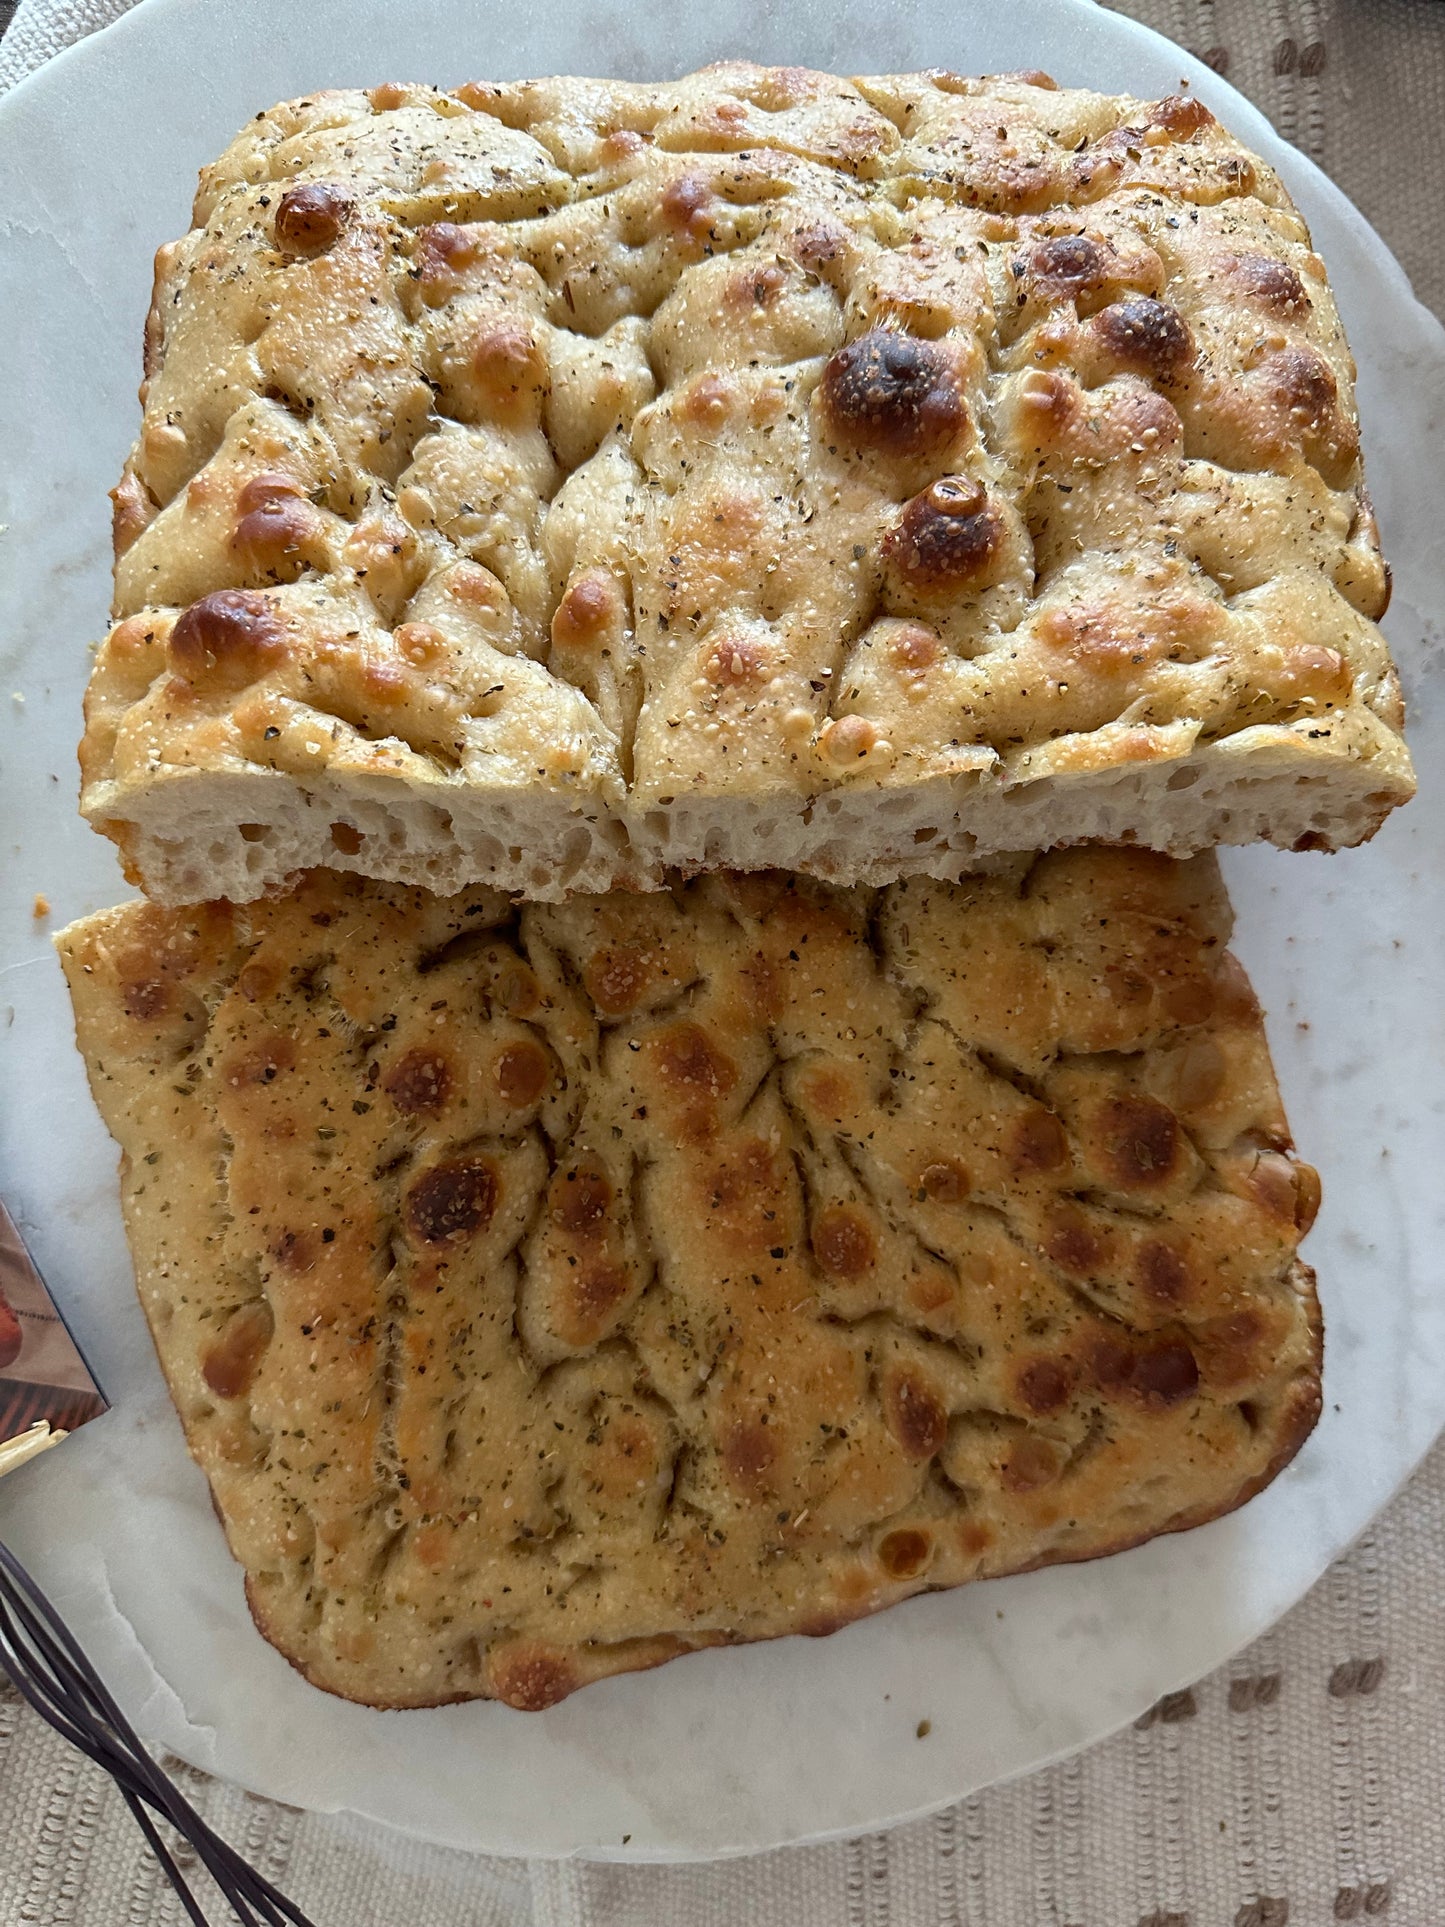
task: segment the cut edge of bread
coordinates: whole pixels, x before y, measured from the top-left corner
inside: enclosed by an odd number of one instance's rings
[[[575,893],[662,888],[666,871],[784,869],[840,884],[881,885],[913,874],[951,881],[999,857],[1078,843],[1135,844],[1182,858],[1213,846],[1265,841],[1286,849],[1337,850],[1365,843],[1416,787],[1408,753],[1395,733],[1380,725],[1346,748],[1311,740],[1296,728],[1263,726],[1168,756],[1146,748],[1149,760],[1009,780],[995,771],[841,784],[816,796],[677,794],[621,814],[598,797],[480,784],[419,786],[384,776],[319,776],[305,783],[272,769],[209,772],[180,766],[151,773],[144,784],[90,783],[82,800],[83,815],[120,845],[129,879],[160,903],[257,900],[309,868],[326,867],[448,894],[480,882],[535,901],[560,901]]]

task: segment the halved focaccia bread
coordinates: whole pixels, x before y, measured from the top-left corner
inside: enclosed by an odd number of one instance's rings
[[[841,78],[732,64],[659,86],[579,80],[320,94],[261,114],[202,178],[192,233],[160,253],[147,337],[144,428],[116,495],[116,623],[95,665],[83,752],[84,808],[158,900],[245,899],[316,863],[449,890],[480,880],[534,897],[661,882],[664,869],[787,867],[843,882],[954,875],[979,857],[1094,838],[1187,852],[1220,841],[1328,848],[1363,841],[1412,789],[1397,682],[1379,629],[1388,587],[1362,477],[1351,362],[1319,256],[1279,182],[1188,96],[1148,103],[1057,89],[1043,76]]]
[[[956,885],[913,879],[874,893],[770,876],[714,876],[659,892],[515,909],[485,890],[449,898],[318,872],[283,899],[175,910],[136,902],[75,924],[58,939],[96,1099],[122,1150],[124,1205],[141,1297],[192,1450],[207,1474],[260,1629],[318,1686],[385,1707],[484,1695],[541,1708],[593,1679],[720,1643],[829,1631],[921,1590],[1111,1551],[1212,1518],[1257,1493],[1295,1453],[1318,1413],[1321,1335],[1311,1275],[1295,1254],[1319,1199],[1315,1173],[1294,1160],[1254,995],[1225,946],[1230,918],[1213,860],[1078,850]]]

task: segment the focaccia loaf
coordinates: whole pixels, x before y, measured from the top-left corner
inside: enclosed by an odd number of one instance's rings
[[[1213,859],[1078,850],[956,885],[913,879],[874,893],[785,878],[713,876],[663,891],[513,908],[486,890],[449,898],[317,872],[286,898],[175,911],[136,902],[73,925],[59,940],[94,1095],[122,1150],[124,1206],[142,1302],[193,1453],[206,1471],[260,1629],[318,1686],[374,1705],[410,1706],[481,1695],[541,1708],[591,1679],[721,1643],[827,1631],[921,1590],[1110,1551],[1214,1517],[1260,1490],[1301,1445],[1319,1409],[1320,1328],[1311,1275],[1295,1254],[1319,1199],[1315,1173],[1293,1158],[1256,1001],[1225,945],[1230,918]]]
[[[1360,464],[1352,365],[1320,259],[1278,180],[1186,95],[1152,103],[1055,88],[1045,76],[838,78],[728,64],[661,86],[590,80],[323,93],[262,113],[202,177],[191,233],[158,255],[140,438],[116,494],[116,624],[99,655],[88,700],[83,807],[157,899],[246,898],[315,863],[450,890],[479,880],[543,899],[707,868],[781,866],[848,883],[955,874],[986,856],[1095,838],[1187,852],[1221,841],[1329,849],[1362,841],[1413,788],[1396,678],[1379,629],[1388,589]]]

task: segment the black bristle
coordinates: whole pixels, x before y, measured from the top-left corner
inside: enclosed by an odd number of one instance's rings
[[[147,1752],[63,1621],[13,1554],[0,1543],[0,1668],[38,1715],[113,1778],[195,1927],[208,1927],[207,1918],[152,1819],[154,1813],[190,1844],[242,1927],[314,1927],[308,1918],[211,1829]]]

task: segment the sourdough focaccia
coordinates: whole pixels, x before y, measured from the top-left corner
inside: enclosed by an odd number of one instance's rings
[[[1361,470],[1351,362],[1321,262],[1278,180],[1188,96],[1150,103],[1057,89],[1043,76],[858,79],[732,64],[659,86],[579,80],[324,93],[262,113],[202,178],[191,234],[160,252],[147,336],[143,431],[116,494],[116,623],[94,669],[83,754],[84,808],[156,899],[246,898],[315,863],[448,890],[481,880],[534,897],[661,882],[664,869],[789,867],[845,883],[956,875],[975,858],[1092,838],[1188,852],[1222,840],[1327,848],[1363,841],[1412,789],[1396,679],[1377,624],[1388,590]]]
[[[95,1096],[122,1149],[124,1203],[141,1296],[193,1452],[207,1473],[260,1628],[316,1685],[379,1706],[485,1696],[542,1708],[592,1679],[719,1643],[828,1631],[926,1588],[1108,1552],[1224,1513],[1267,1484],[1307,1436],[1319,1406],[1320,1328],[1311,1275],[1295,1255],[1319,1199],[1315,1173],[1293,1159],[1256,1001],[1225,946],[1230,918],[1214,861],[1080,850],[957,885],[914,879],[875,893],[761,875],[517,910],[489,891],[449,898],[318,872],[283,899],[175,911],[136,902],[73,925],[59,940]]]

